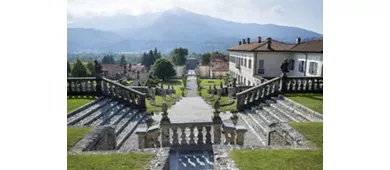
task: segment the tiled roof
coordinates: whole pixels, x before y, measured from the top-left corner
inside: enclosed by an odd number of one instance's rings
[[[226,49],[229,51],[246,51],[255,52],[253,51],[260,52],[318,52],[322,53],[323,51],[322,44],[323,46],[322,39],[318,39],[320,40],[313,40],[306,42],[298,44],[289,44],[282,42],[274,40],[271,40],[271,45],[269,49],[267,43],[269,42],[266,40],[260,42],[260,43],[256,42],[252,42],[249,44],[243,44],[230,48]]]
[[[229,63],[227,62],[225,62],[219,65],[212,65],[210,69],[214,71],[229,71]]]
[[[323,41],[321,40],[313,40],[311,41],[310,41],[303,43],[297,45],[291,49],[291,51],[295,51],[308,52],[323,52]]]
[[[119,64],[101,64],[103,68],[102,69],[103,71],[116,72],[123,71],[124,69],[124,67]],[[137,71],[141,71],[143,68],[147,68],[143,65],[132,65],[131,68],[131,70]],[[127,70],[129,70],[129,64],[127,67]]]

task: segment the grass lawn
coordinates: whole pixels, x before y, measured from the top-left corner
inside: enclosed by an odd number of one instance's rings
[[[220,86],[221,82],[221,80],[217,79],[202,79],[200,84],[203,86],[213,86],[215,82],[216,87],[217,86]]]
[[[85,136],[88,132],[92,130],[92,128],[88,127],[71,127],[67,128],[67,150],[68,150],[76,143]]]
[[[165,88],[166,87],[169,85],[180,86],[182,86],[182,80],[171,80],[163,82],[162,83]]]
[[[323,151],[322,147],[323,135],[322,128],[323,130],[323,122],[310,122],[308,123],[290,123],[291,126],[295,128],[305,136],[309,140],[313,143],[317,145],[320,149],[316,150],[292,150],[288,149],[274,150],[236,150],[229,152],[240,170],[258,170],[262,169],[267,170],[312,170],[323,169]]]
[[[146,99],[146,103],[147,111],[151,112],[151,111],[155,112],[159,112],[161,111],[161,107],[157,107],[150,105],[149,100],[150,99]],[[179,98],[181,96],[181,92],[180,87],[175,87],[175,91],[176,91],[175,95],[172,95],[175,100]],[[156,104],[160,105],[161,104],[164,102],[163,98],[161,97],[163,96],[157,96],[155,98],[156,100]],[[172,102],[169,102],[165,101],[168,104],[168,109],[172,107]],[[168,94],[166,98],[169,100],[171,100],[171,99]],[[185,89],[184,93],[187,94],[187,90]]]
[[[67,98],[67,113],[68,113],[82,106],[83,105],[84,105],[97,99],[95,98]]]
[[[126,170],[141,170],[145,169],[150,160],[155,156],[153,154],[141,153],[130,153],[126,154],[119,154],[101,155],[97,154],[85,155],[67,155],[67,169],[70,170]]]
[[[319,113],[323,114],[323,94],[316,94],[305,93],[301,94],[284,94],[284,96],[289,98],[290,99],[307,107]]]
[[[221,111],[230,111],[234,109],[236,109],[236,103],[237,105],[236,101],[234,104],[228,106],[222,107],[221,106]],[[227,96],[223,96],[222,98],[221,96],[220,104],[225,104],[229,103],[229,100]],[[201,90],[202,96],[209,96],[209,94],[207,92],[208,88],[204,88]],[[217,95],[214,95],[214,97],[207,98],[205,99],[204,97],[204,100],[209,101],[215,101],[217,99]]]

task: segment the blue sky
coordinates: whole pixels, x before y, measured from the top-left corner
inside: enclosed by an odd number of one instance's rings
[[[323,28],[323,0],[68,0],[68,5],[67,9],[69,17],[70,16],[75,19],[103,15],[127,14],[136,15],[153,12],[158,12],[177,7],[186,9],[186,10],[201,14],[236,22],[245,23],[273,24],[289,26],[294,26],[314,31],[322,34]]]

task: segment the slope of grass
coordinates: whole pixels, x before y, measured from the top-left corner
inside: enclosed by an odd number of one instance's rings
[[[130,153],[126,154],[119,154],[101,155],[97,154],[85,155],[67,155],[67,169],[70,170],[130,170],[128,169],[135,170],[141,170],[145,169],[149,161],[153,158],[154,154],[140,153]]]
[[[205,97],[210,95],[207,93],[208,89],[209,88],[203,88],[201,91],[202,96],[207,98],[203,98],[205,101],[209,102],[213,102],[217,99],[217,95],[214,95],[214,97]],[[234,104],[226,106],[220,108],[221,111],[230,111],[236,108],[236,103],[237,105],[236,101]],[[229,103],[229,100],[227,96],[222,96],[220,102],[221,106],[223,104],[225,104]]]
[[[88,132],[92,130],[92,128],[86,127],[68,127],[67,130],[67,150],[68,150],[76,143],[84,137]]]
[[[301,93],[303,94],[284,94],[284,96],[289,98],[290,99],[307,107],[319,113],[323,114],[323,94]]]
[[[288,149],[274,150],[238,150],[229,152],[240,170],[263,170],[286,170],[284,169],[293,170],[312,170],[323,169],[323,148],[322,150],[323,133],[322,132],[323,126],[322,122],[316,123],[309,122],[311,123],[291,123],[290,125],[295,128],[301,133],[309,140],[318,146],[321,149],[315,150],[292,150]]]
[[[67,98],[67,113],[68,113],[86,104],[95,100],[97,99],[95,98]]]

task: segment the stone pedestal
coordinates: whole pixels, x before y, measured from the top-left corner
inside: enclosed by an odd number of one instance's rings
[[[242,146],[244,143],[244,136],[247,131],[247,129],[243,126],[236,126],[236,130],[237,136],[236,144]]]

